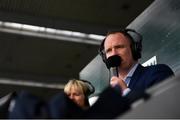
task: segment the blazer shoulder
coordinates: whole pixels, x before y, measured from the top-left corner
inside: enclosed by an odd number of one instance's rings
[[[164,64],[158,64],[149,66],[147,66],[151,69],[158,69],[156,68],[167,69],[172,70],[168,65]]]
[[[160,72],[161,71],[174,75],[174,73],[172,69],[167,65],[165,64],[155,64],[157,65],[153,65],[151,66],[145,67],[147,70],[158,71]]]

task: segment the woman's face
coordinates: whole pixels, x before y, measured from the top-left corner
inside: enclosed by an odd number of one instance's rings
[[[85,96],[83,92],[80,88],[75,87],[71,87],[69,93],[67,93],[68,97],[72,100],[79,106],[83,108],[84,106],[85,108]]]

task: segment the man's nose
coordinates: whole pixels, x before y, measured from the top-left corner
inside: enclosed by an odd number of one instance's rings
[[[117,49],[113,48],[112,51],[112,56],[115,55],[117,55]]]

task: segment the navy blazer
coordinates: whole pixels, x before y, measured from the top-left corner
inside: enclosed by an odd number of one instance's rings
[[[89,119],[96,118],[114,118],[130,109],[130,105],[135,101],[141,98],[147,99],[150,97],[149,94],[146,93],[145,90],[153,85],[158,83],[175,74],[173,72],[167,65],[161,64],[151,66],[143,67],[143,66],[139,64],[132,77],[130,82],[129,87],[131,90],[131,91],[127,96],[123,97],[120,95],[120,91],[121,92],[119,87],[114,87],[114,89],[110,87],[106,88],[99,96],[99,98],[95,104],[86,112],[85,117],[86,118],[91,118]],[[119,91],[119,95],[118,93]]]
[[[144,90],[152,86],[153,85],[158,83],[175,74],[173,72],[168,66],[164,64],[160,64],[144,67],[143,66],[139,64],[133,75],[129,84],[129,88],[132,90],[136,89],[137,90]]]

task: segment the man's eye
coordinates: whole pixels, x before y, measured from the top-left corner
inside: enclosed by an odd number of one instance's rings
[[[110,49],[108,49],[104,52],[107,53],[108,53],[112,50]]]
[[[115,49],[124,48],[124,46],[122,45],[119,45],[115,46]]]

